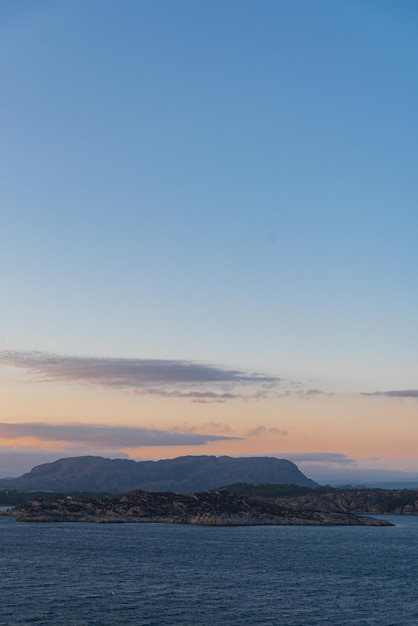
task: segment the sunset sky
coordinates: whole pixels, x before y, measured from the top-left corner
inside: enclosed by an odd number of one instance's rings
[[[41,463],[66,456],[91,454],[115,458],[158,459],[190,454],[269,455],[293,460],[309,477],[326,482],[347,479],[418,479],[418,4],[411,0],[201,0],[37,0],[4,0],[0,5],[0,177],[0,476],[16,476]]]

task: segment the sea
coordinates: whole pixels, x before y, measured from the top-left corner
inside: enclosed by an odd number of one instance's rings
[[[312,527],[294,526],[262,527],[209,527],[162,524],[20,523],[9,517],[0,517],[0,625],[107,626],[163,626],[167,625],[226,626],[278,625],[283,626],[395,626],[418,625],[418,516],[382,516],[394,523],[394,527]]]

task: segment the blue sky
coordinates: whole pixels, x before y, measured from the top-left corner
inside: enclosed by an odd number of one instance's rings
[[[112,359],[153,359],[191,361],[288,380],[291,386],[337,394],[344,417],[354,394],[417,389],[417,201],[416,164],[418,155],[417,4],[409,1],[232,1],[40,1],[2,2],[0,12],[2,178],[0,248],[2,296],[0,350]],[[4,369],[4,423],[43,420],[62,423],[63,415],[46,408],[59,400],[59,387],[28,384],[23,372]],[[291,433],[292,417],[303,420],[305,405],[285,407],[271,400],[252,409],[259,422]],[[146,428],[164,415],[180,413],[168,400],[158,408],[138,405],[135,420],[121,401],[114,421]],[[381,410],[396,430],[404,412],[406,440],[417,437],[414,395],[394,406],[392,398]],[[312,436],[312,453],[318,453],[317,432],[330,433],[318,404]],[[71,422],[92,421],[87,400],[82,412],[64,416]],[[338,437],[320,449],[328,453],[346,453]],[[296,438],[288,453],[305,453],[310,444]],[[353,415],[353,428],[372,411],[368,404]],[[20,383],[26,404],[13,411]],[[190,412],[190,422],[207,423],[207,416]],[[399,443],[399,463],[407,454]],[[370,437],[370,457],[376,456]]]

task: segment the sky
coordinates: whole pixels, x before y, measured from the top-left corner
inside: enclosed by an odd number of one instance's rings
[[[418,5],[411,0],[261,0],[200,1],[190,0],[38,0],[4,0],[0,5],[0,294],[0,476],[17,476],[41,463],[64,457],[91,454],[113,458],[158,459],[187,455],[276,456],[294,461],[310,478],[325,482],[374,478],[418,480],[418,245],[418,189],[416,170],[418,151]]]

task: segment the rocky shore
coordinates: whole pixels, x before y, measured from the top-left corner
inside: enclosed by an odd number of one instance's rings
[[[296,509],[314,509],[319,511],[351,512],[372,514],[418,515],[418,490],[351,489],[346,491],[325,493],[318,493],[318,490],[313,490],[308,494],[296,496],[280,497],[273,500],[278,504]]]
[[[273,502],[282,506],[294,509],[307,509],[328,512],[354,513],[368,515],[383,514],[408,515],[418,515],[418,489],[392,489],[370,488],[355,488],[345,489],[326,486],[313,489],[306,489],[290,485],[266,484],[255,485],[244,483],[236,483],[222,488],[234,494],[254,498],[259,498]]]
[[[315,510],[311,508],[298,508],[260,499],[234,495],[222,490],[207,491],[186,496],[169,492],[163,493],[154,493],[136,490],[120,496],[85,499],[61,498],[51,501],[32,500],[6,512],[21,522],[85,522],[108,523],[175,523],[217,526],[282,525],[354,525],[381,526],[392,525],[384,520],[362,517],[352,513],[333,510]]]

